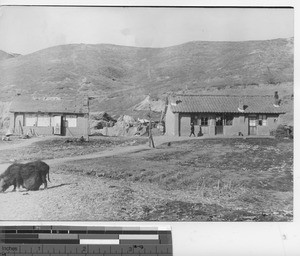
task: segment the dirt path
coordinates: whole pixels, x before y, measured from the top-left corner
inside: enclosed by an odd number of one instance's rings
[[[136,152],[142,150],[152,150],[146,145],[138,145],[138,146],[114,147],[114,148],[95,153],[78,156],[76,156],[60,158],[45,160],[49,165],[61,163],[65,162],[78,160],[89,159],[104,157],[117,155]]]
[[[0,150],[18,149],[19,148],[28,146],[36,142],[44,140],[49,140],[53,137],[36,137],[34,138],[26,139],[14,141],[10,141],[6,142],[5,141],[0,143]]]
[[[45,162],[51,166],[52,165],[61,163],[71,161],[86,159],[90,159],[111,156],[118,155],[127,153],[131,153],[143,150],[153,150],[153,148],[149,148],[148,144],[133,146],[119,146],[98,152],[77,156],[68,157],[60,158],[45,160]],[[197,140],[206,139],[203,137],[185,137],[163,136],[155,136],[154,139],[155,146],[158,147],[163,144],[169,142],[173,142],[187,140]],[[25,140],[18,144],[6,145],[0,145],[0,150],[16,149],[28,146],[36,142],[43,140],[48,140],[52,138],[48,137],[43,137],[41,138],[34,138],[27,140]],[[4,172],[11,163],[10,161],[6,163],[0,163],[0,174]]]
[[[46,161],[49,165],[61,163],[65,162],[78,160],[89,159],[104,157],[118,155],[137,152],[143,150],[155,150],[155,148],[150,148],[147,142],[146,144],[134,146],[118,146],[100,152],[96,152],[91,154],[87,154],[79,156],[66,157],[47,160]],[[180,141],[190,139],[199,139],[197,138],[192,138],[168,136],[158,136],[154,138],[155,146],[157,147],[165,143],[169,142]]]
[[[67,157],[52,159],[45,160],[45,162],[51,166],[51,165],[65,162],[78,160],[89,159],[104,157],[123,154],[127,153],[131,153],[143,150],[149,150],[154,149],[149,147],[148,143],[143,145],[131,146],[118,146],[102,151],[89,154],[81,155],[77,156]],[[29,140],[25,140],[18,144],[10,145],[6,145],[0,146],[0,151],[2,150],[15,149],[28,146],[38,141],[44,140],[48,140],[51,138],[34,138]],[[198,138],[175,137],[173,136],[158,136],[154,138],[155,146],[159,146],[164,143],[175,141],[185,140],[190,139],[200,139]],[[4,163],[0,164],[0,174],[4,172],[11,163],[12,162],[7,162],[9,163]]]
[[[70,161],[81,160],[86,159],[90,159],[104,157],[118,155],[127,153],[131,153],[143,150],[152,150],[146,145],[139,145],[137,146],[116,147],[112,148],[114,149],[110,149],[103,151],[84,155],[68,157],[43,160],[51,167],[53,165]],[[12,163],[3,163],[5,164],[0,164],[0,174],[4,172],[8,167]]]

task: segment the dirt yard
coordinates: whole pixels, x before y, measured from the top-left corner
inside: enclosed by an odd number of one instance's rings
[[[71,142],[45,140],[9,149],[1,150],[0,144],[1,163],[11,159],[25,161],[43,157],[50,166],[50,181],[48,190],[15,192],[8,191],[0,194],[0,220],[81,220],[122,221],[126,220],[137,221],[281,221],[291,221],[293,217],[293,140],[278,140],[271,138],[240,138],[192,139],[180,138],[180,141],[168,143],[169,137],[154,138],[158,146],[154,149],[149,148],[143,138],[126,139],[108,138],[95,139],[84,146]],[[50,148],[56,148],[51,152]]]

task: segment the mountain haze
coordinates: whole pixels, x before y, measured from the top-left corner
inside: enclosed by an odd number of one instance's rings
[[[3,59],[0,63],[0,101],[11,101],[16,94],[35,94],[51,96],[75,95],[87,95],[96,97],[91,102],[92,111],[104,111],[114,114],[121,114],[133,108],[138,103],[143,101],[148,94],[155,98],[160,98],[167,93],[187,90],[191,92],[202,90],[247,87],[255,86],[259,84],[275,84],[287,82],[293,82],[293,54],[294,42],[293,38],[262,41],[228,42],[206,42],[198,41],[186,43],[181,45],[163,48],[143,48],[112,45],[89,45],[81,44],[63,45],[49,48],[30,54],[13,58]]]

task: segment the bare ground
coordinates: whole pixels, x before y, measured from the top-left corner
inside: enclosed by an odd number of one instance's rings
[[[290,221],[293,217],[292,152],[292,141],[277,141],[273,139],[245,140],[235,139],[209,140],[189,139],[188,141],[172,142],[170,147],[163,143],[171,139],[166,137],[156,138],[157,149],[150,149],[146,144],[114,146],[98,152],[46,160],[51,167],[50,183],[48,190],[15,192],[8,192],[0,194],[1,209],[0,214],[0,220],[100,220],[104,221],[125,220],[149,221],[153,220],[170,221],[182,220],[187,221]]]

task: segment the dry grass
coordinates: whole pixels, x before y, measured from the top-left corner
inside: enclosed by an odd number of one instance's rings
[[[105,179],[122,183],[127,182],[127,186],[134,191],[139,187],[139,195],[120,191],[120,207],[128,210],[121,212],[122,219],[159,220],[164,220],[241,221],[249,220],[256,221],[284,221],[292,219],[293,203],[293,142],[288,140],[263,139],[239,139],[195,140],[173,143],[171,148],[164,145],[155,150],[112,157],[68,163],[59,166],[57,171],[61,173],[71,173],[79,175],[87,175],[96,179]],[[139,199],[147,195],[147,200]],[[125,203],[127,199],[129,206]]]

